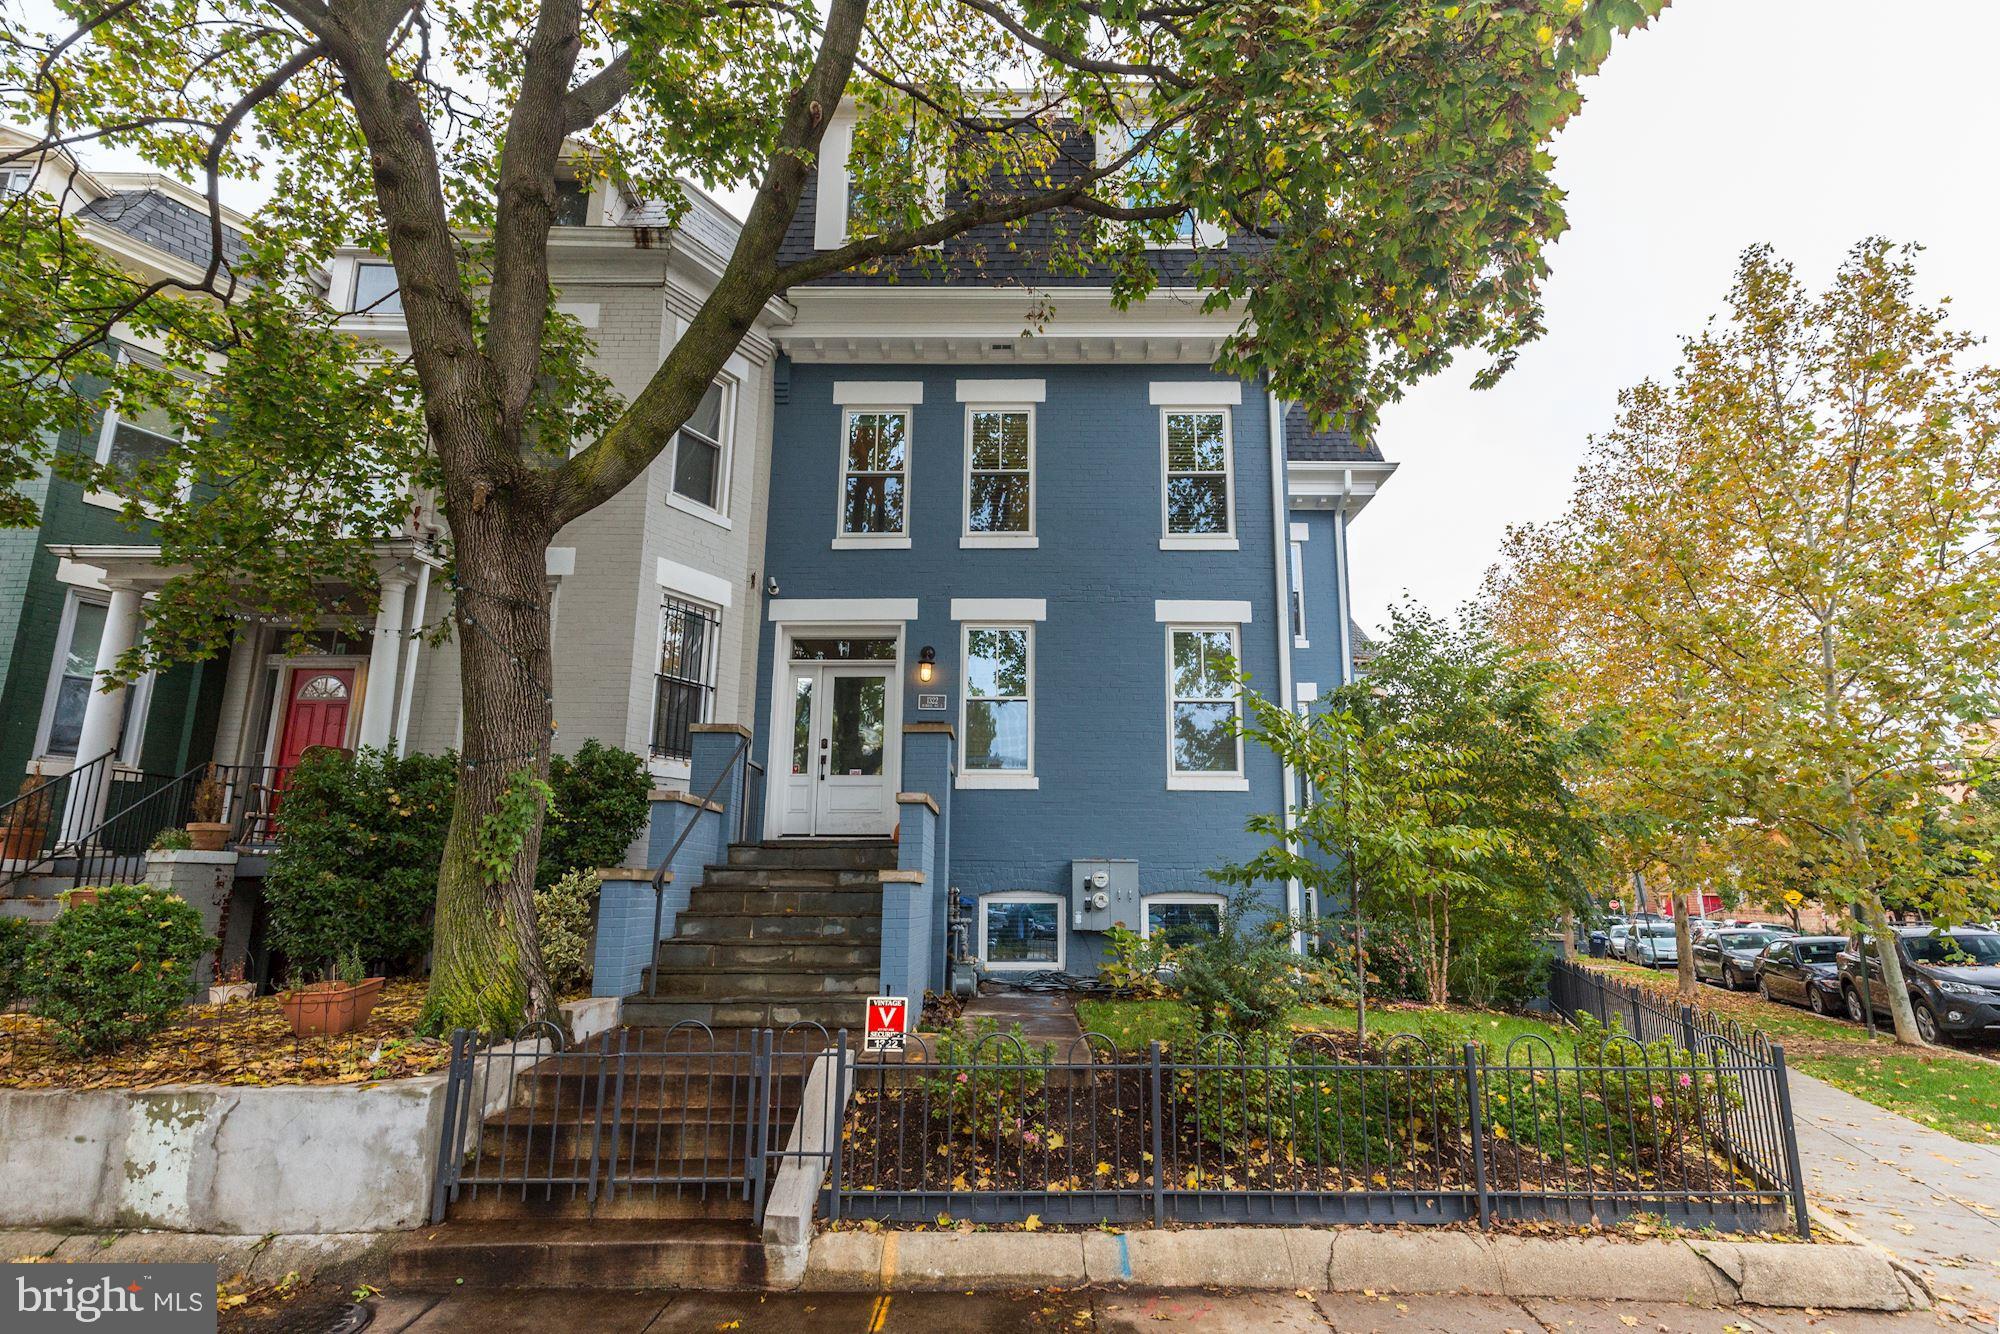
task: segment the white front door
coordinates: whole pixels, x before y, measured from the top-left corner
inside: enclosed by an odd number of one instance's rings
[[[888,835],[893,823],[888,765],[891,664],[793,662],[788,671],[791,699],[789,762],[784,778],[781,832],[786,835]]]

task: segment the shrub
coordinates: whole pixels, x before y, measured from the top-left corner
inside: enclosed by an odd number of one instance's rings
[[[186,829],[178,826],[170,826],[157,831],[149,845],[151,851],[183,851],[192,849],[192,839]]]
[[[1294,979],[1299,959],[1290,949],[1288,925],[1277,921],[1246,923],[1247,900],[1235,900],[1222,915],[1221,930],[1215,937],[1182,946],[1175,954],[1181,997],[1195,1014],[1200,1032],[1221,1031],[1241,1039],[1273,1033],[1282,1028],[1299,1003]]]
[[[333,751],[312,752],[291,772],[277,816],[282,833],[265,882],[272,943],[284,953],[295,975],[316,974],[335,963],[345,947],[353,947],[364,961],[391,973],[415,972],[429,946],[436,885],[455,790],[457,761],[455,755],[395,757],[379,750],[364,750],[352,759]]]
[[[1162,967],[1169,962],[1174,949],[1164,934],[1149,939],[1128,928],[1113,925],[1106,933],[1107,956],[1100,965],[1098,979],[1122,995],[1145,998],[1168,996],[1173,989],[1160,977]]]
[[[559,995],[567,995],[587,987],[592,979],[593,945],[592,918],[601,887],[596,871],[579,869],[564,874],[548,887],[535,892],[535,908],[544,959],[552,985]]]
[[[0,918],[0,1013],[4,1011],[21,998],[26,990],[28,975],[28,958],[34,930],[24,918]]]
[[[537,888],[548,888],[568,872],[620,865],[630,845],[645,827],[650,813],[648,798],[651,784],[640,756],[592,740],[585,741],[573,757],[552,757],[549,781],[554,791],[553,812],[544,824],[537,875]]]
[[[1477,1008],[1522,1009],[1532,1001],[1546,994],[1552,948],[1541,935],[1526,929],[1481,934],[1456,951],[1448,972],[1452,1000]]]
[[[29,966],[39,992],[33,1013],[52,1022],[52,1038],[73,1056],[106,1051],[164,1028],[177,1007],[191,999],[195,962],[217,943],[203,932],[198,912],[180,898],[144,885],[102,888],[96,902],[65,910],[43,933],[32,952]]]

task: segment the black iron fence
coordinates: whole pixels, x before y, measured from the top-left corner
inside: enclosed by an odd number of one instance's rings
[[[122,884],[145,879],[145,854],[153,839],[164,829],[183,827],[192,817],[196,793],[209,768],[205,763],[179,775],[144,772],[115,774],[110,782],[103,820],[76,842],[72,880],[74,886]]]
[[[837,1124],[847,1039],[812,1023],[774,1029],[720,1030],[690,1022],[663,1029],[618,1029],[570,1046],[555,1024],[533,1025],[511,1042],[481,1047],[464,1031],[454,1034],[432,1218],[476,1212],[486,1202],[556,1213],[655,1215],[728,1212],[758,1219],[777,1164],[802,1152],[793,1133],[810,1098],[820,1125]]]
[[[1317,1035],[1250,1045],[1215,1036],[1185,1050],[1123,1054],[1094,1034],[1060,1055],[993,1034],[975,1043],[912,1044],[907,1059],[858,1065],[841,1147],[823,1203],[828,1215],[894,1220],[1096,1222],[1427,1223],[1529,1219],[1588,1224],[1654,1214],[1680,1225],[1759,1230],[1806,1225],[1781,1064],[1735,1049],[1701,1052],[1613,1035],[1565,1051],[1537,1037],[1521,1038],[1497,1055],[1475,1044],[1442,1052],[1407,1034],[1375,1049]]]

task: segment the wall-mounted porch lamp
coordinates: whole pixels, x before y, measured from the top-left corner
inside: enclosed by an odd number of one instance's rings
[[[936,655],[934,647],[926,645],[920,651],[917,673],[917,678],[920,684],[930,684],[934,678]]]

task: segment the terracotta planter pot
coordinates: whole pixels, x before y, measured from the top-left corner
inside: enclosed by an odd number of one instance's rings
[[[219,852],[225,849],[231,828],[227,823],[190,822],[184,827],[192,843],[192,850],[204,852]]]
[[[10,823],[0,831],[0,859],[15,860],[35,860],[41,856],[47,833],[48,822],[45,818],[40,820],[24,819],[18,823]]]
[[[61,896],[67,908],[74,908],[97,903],[99,896],[99,889],[95,887],[77,888],[67,891]]]
[[[375,977],[356,983],[317,983],[283,993],[277,998],[296,1036],[340,1036],[363,1025],[377,1002],[385,978]]]
[[[208,1000],[210,1005],[220,1005],[248,1000],[255,996],[256,982],[247,982],[215,984],[209,987]]]

